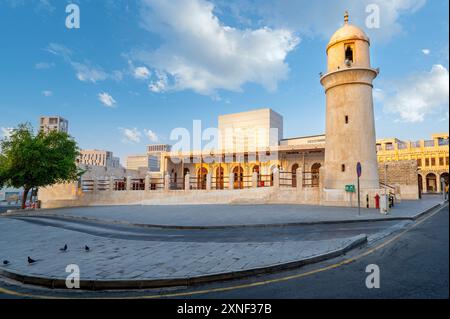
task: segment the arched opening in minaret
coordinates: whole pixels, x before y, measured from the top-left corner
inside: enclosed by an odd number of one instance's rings
[[[347,44],[345,50],[345,59],[346,63],[349,62],[349,63],[353,63],[354,61],[354,52],[352,46],[353,45]]]

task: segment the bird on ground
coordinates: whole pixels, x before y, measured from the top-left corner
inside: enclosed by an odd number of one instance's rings
[[[66,252],[68,248],[67,244],[62,248],[61,247],[60,251],[65,252]]]
[[[37,262],[37,261],[33,259],[30,257],[28,257],[28,262],[29,264],[33,264]]]
[[[3,265],[8,265],[11,263],[7,260],[4,260],[3,263]]]
[[[90,247],[86,245],[85,246],[85,250],[86,252],[90,251]]]

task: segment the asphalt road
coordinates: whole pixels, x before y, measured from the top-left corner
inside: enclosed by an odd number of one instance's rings
[[[0,280],[0,298],[63,297],[72,298],[101,297],[99,298],[118,297],[139,298],[143,297],[202,298],[365,298],[449,298],[448,278],[449,274],[449,210],[447,205],[435,214],[426,216],[406,232],[395,234],[383,242],[378,242],[361,250],[353,251],[346,256],[292,271],[254,277],[247,279],[204,285],[196,287],[133,291],[106,292],[58,291],[26,286],[6,280]],[[365,284],[367,274],[365,270],[368,264],[377,264],[380,269],[380,289],[368,289]]]
[[[364,222],[333,224],[324,224],[312,225],[273,227],[256,227],[194,230],[190,229],[166,229],[147,227],[126,226],[113,224],[108,224],[91,221],[67,220],[63,218],[55,217],[10,217],[12,218],[45,227],[54,227],[88,234],[101,237],[130,240],[142,241],[191,242],[207,242],[230,243],[254,241],[259,242],[288,241],[323,240],[338,238],[346,238],[363,234],[371,235],[383,231],[400,223],[399,221]]]

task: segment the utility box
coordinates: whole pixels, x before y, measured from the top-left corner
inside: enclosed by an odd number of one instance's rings
[[[389,205],[388,195],[381,195],[380,198],[380,213],[386,215],[388,215],[390,210]]]

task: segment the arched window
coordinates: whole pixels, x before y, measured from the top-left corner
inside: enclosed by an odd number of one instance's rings
[[[351,44],[347,44],[345,48],[345,61],[349,63],[353,63],[354,61],[354,53],[353,46]]]
[[[234,189],[243,189],[244,187],[244,171],[242,167],[241,166],[237,166],[233,169],[234,179]]]
[[[208,170],[205,168],[203,167],[198,170],[197,181],[197,188],[200,189],[206,189],[206,185],[207,179]]]
[[[427,192],[433,193],[437,191],[437,179],[435,174],[433,173],[429,173],[426,177],[426,182]]]
[[[218,167],[216,170],[216,189],[224,189],[224,168],[222,167]]]

